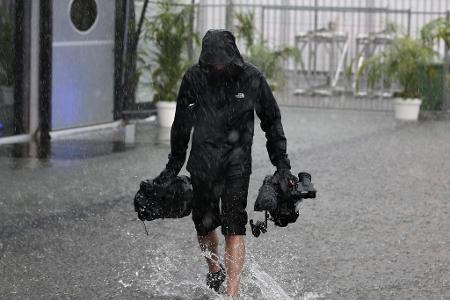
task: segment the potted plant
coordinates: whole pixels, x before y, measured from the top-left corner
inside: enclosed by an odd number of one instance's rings
[[[184,73],[192,62],[187,56],[189,45],[193,42],[199,43],[199,37],[193,32],[190,19],[191,11],[194,6],[182,5],[176,5],[172,0],[164,1],[158,3],[158,13],[149,20],[146,20],[143,28],[144,40],[150,43],[151,50],[147,52],[147,56],[150,61],[149,65],[147,69],[151,70],[151,84],[154,94],[153,100],[156,104],[158,116],[158,124],[162,127],[171,127],[175,116],[176,100],[178,90],[181,79]]]
[[[267,79],[268,83],[272,90],[276,91],[282,88],[286,82],[286,78],[282,62],[290,58],[298,59],[300,56],[298,49],[288,46],[283,46],[278,49],[271,49],[265,41],[255,42],[256,31],[253,12],[247,13],[236,13],[235,16],[238,22],[236,26],[237,37],[244,40],[246,47],[246,51],[243,55],[245,60],[257,66],[264,74]]]
[[[449,61],[450,57],[444,56],[436,62],[423,66],[423,70],[421,74],[423,78],[421,81],[423,93],[423,97],[425,101],[425,109],[434,111],[444,109],[444,100],[448,95],[448,90],[450,77],[448,75],[446,70],[445,61]],[[431,21],[423,26],[420,33],[422,42],[429,47],[433,47],[438,46],[438,42],[443,41],[447,49],[450,49],[450,20],[446,17],[442,18],[438,18]]]
[[[421,38],[424,44],[428,46],[433,46],[433,44],[439,40],[443,40],[447,47],[450,47],[450,21],[446,18],[437,18],[424,25],[421,30],[420,35],[421,33]]]
[[[417,120],[421,104],[422,104],[421,96],[421,92],[419,87],[420,77],[419,71],[421,66],[429,64],[436,56],[436,52],[419,41],[406,36],[400,36],[395,38],[392,44],[383,51],[367,59],[357,71],[357,88],[358,90],[359,80],[363,74],[367,74],[367,81],[369,88],[373,88],[382,79],[387,87],[395,83],[399,84],[401,90],[394,93],[394,100],[395,118],[403,120]]]
[[[12,105],[14,98],[13,92],[14,78],[14,55],[15,57],[14,48],[14,25],[12,21],[8,17],[6,14],[1,14],[0,17],[0,101],[2,101],[7,105]]]

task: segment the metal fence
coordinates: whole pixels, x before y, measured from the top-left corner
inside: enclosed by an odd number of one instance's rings
[[[384,48],[393,37],[386,33],[386,29],[394,24],[399,33],[417,37],[424,24],[439,17],[445,17],[450,7],[450,0],[399,0],[395,1],[379,0],[210,0],[195,1],[186,0],[179,3],[196,5],[195,30],[202,35],[210,28],[225,28],[234,30],[237,23],[233,13],[240,12],[254,12],[256,29],[259,39],[275,49],[285,45],[297,47],[301,52],[301,63],[296,63],[292,60],[287,61],[284,66],[288,79],[285,88],[277,94],[280,104],[320,107],[384,110],[392,110],[391,100],[386,99],[393,91],[381,86],[375,94],[363,89],[356,91],[354,76],[348,76],[351,62],[370,47],[372,54]],[[153,1],[147,14],[149,18],[157,5]],[[371,40],[368,46],[368,36],[375,34],[380,38],[375,41]],[[435,47],[444,57],[444,45],[440,44]],[[243,41],[238,41],[241,52],[246,51]],[[139,11],[139,1],[137,1],[137,11]]]

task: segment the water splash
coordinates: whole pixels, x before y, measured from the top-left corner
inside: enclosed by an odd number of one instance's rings
[[[120,283],[122,286],[126,288],[131,286],[133,284],[131,283],[124,283],[123,280],[119,280],[118,283]]]
[[[323,298],[325,296],[316,293],[310,292],[306,293],[305,293],[303,298],[301,299],[304,300],[311,300]]]
[[[264,271],[260,267],[256,262],[252,262],[250,266],[250,271],[253,276],[256,280],[255,279],[255,284],[259,287],[264,296],[268,299],[273,299],[288,300],[292,299],[288,295],[275,280],[271,277]]]
[[[230,298],[223,294],[217,294],[206,286],[205,281],[206,267],[203,258],[209,258],[217,262],[222,262],[220,257],[208,251],[197,253],[186,253],[186,249],[175,249],[175,244],[168,242],[156,250],[147,250],[144,256],[148,258],[139,268],[128,268],[126,273],[119,274],[117,281],[120,287],[119,295],[127,295],[135,292],[150,298],[169,299],[200,299],[229,300]],[[272,276],[265,272],[255,260],[255,258],[249,255],[245,263],[241,280],[240,294],[239,299],[243,300],[252,299],[294,299],[312,300],[324,297],[318,294],[309,292],[301,295],[288,294]],[[186,266],[186,262],[193,262],[197,267],[193,269]],[[226,282],[223,287],[222,292],[225,292]],[[201,266],[200,271],[197,266]]]

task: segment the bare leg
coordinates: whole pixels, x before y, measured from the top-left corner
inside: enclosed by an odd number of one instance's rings
[[[238,295],[240,283],[240,277],[244,262],[245,254],[245,235],[226,235],[225,238],[225,263],[227,271],[227,295],[233,297],[239,296]]]
[[[218,250],[219,238],[217,233],[216,230],[214,230],[203,236],[198,236],[198,241],[202,252],[209,251],[211,254],[212,258],[217,258],[218,256]],[[207,262],[208,264],[209,272],[218,272],[220,269],[220,267],[216,261],[208,257],[206,257]]]

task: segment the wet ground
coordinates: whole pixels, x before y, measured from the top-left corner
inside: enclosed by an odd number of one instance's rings
[[[450,299],[450,121],[428,121],[416,123],[395,122],[392,113],[307,109],[282,107],[282,114],[293,170],[311,172],[319,198],[302,203],[299,221],[285,228],[270,226],[268,233],[257,238],[247,234],[247,256],[242,282],[241,294],[243,299]],[[54,140],[46,159],[36,159],[37,150],[32,145],[0,146],[0,299],[212,299],[219,298],[204,286],[206,266],[199,252],[191,218],[147,222],[149,237],[133,211],[132,199],[140,180],[157,175],[164,167],[169,149],[167,144],[154,142],[168,132],[158,132],[154,123],[137,124],[137,136],[135,145],[123,145],[121,131],[80,134]],[[254,199],[265,175],[274,172],[266,153],[264,136],[257,124],[253,152],[253,172],[250,184],[248,207],[250,217],[260,219],[263,214],[253,212]]]

